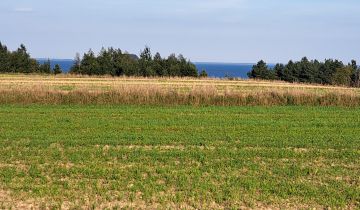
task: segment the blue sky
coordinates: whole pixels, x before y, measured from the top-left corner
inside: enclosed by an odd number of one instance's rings
[[[102,47],[114,46],[133,53],[138,53],[146,45],[150,46],[153,52],[157,51],[166,56],[173,52],[182,54],[194,61],[233,62],[255,62],[261,59],[271,62],[285,62],[291,59],[298,60],[305,56],[321,59],[328,58],[337,58],[347,62],[353,58],[360,61],[360,0],[151,0],[71,0],[0,0],[0,40],[14,51],[21,42],[26,45],[33,57],[73,58],[76,52],[82,53],[91,48],[96,52]]]

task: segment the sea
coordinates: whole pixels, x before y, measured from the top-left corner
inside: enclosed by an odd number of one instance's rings
[[[207,72],[209,77],[218,78],[223,78],[227,77],[232,78],[241,78],[245,79],[248,78],[247,73],[252,69],[253,63],[226,63],[206,62],[194,62],[194,63],[200,73],[203,69]],[[52,68],[57,64],[60,65],[61,69],[62,69],[64,73],[69,71],[74,62],[72,59],[50,59],[50,61]],[[37,59],[39,63],[43,63],[49,59]]]

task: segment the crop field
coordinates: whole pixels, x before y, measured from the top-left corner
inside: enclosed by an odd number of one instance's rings
[[[120,208],[149,209],[195,209],[282,208],[323,208],[332,207],[356,209],[360,207],[360,109],[340,107],[282,106],[263,107],[215,106],[202,107],[184,106],[110,105],[0,105],[0,208],[71,208],[116,209]]]
[[[355,88],[302,84],[293,84],[275,81],[230,80],[220,79],[163,78],[142,78],[122,77],[118,78],[108,77],[98,77],[63,75],[57,76],[23,75],[9,74],[7,75],[0,75],[0,104],[91,104],[110,105],[119,104],[168,105],[219,105],[223,106],[254,105],[262,105],[266,106],[281,105],[337,106],[344,106],[349,107],[360,106],[360,89]]]

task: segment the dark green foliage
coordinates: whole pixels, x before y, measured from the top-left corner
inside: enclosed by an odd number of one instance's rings
[[[338,85],[346,86],[350,86],[351,84],[351,78],[353,71],[352,67],[350,66],[345,67],[336,69],[336,72],[334,73],[332,83]]]
[[[257,64],[253,66],[252,71],[249,72],[248,75],[249,78],[260,79],[275,79],[275,74],[273,70],[268,68],[267,64],[262,60],[257,63]]]
[[[354,60],[352,60],[350,64],[347,65],[351,67],[351,85],[356,87],[360,87],[360,69],[358,69],[357,62]]]
[[[204,78],[208,77],[208,75],[206,71],[204,70],[202,70],[199,75],[199,77],[203,77]]]
[[[78,54],[77,52],[74,60],[74,63],[70,70],[70,74],[71,73],[77,74],[81,72],[81,60],[79,52]]]
[[[177,57],[174,53],[167,58],[162,58],[160,54],[157,52],[153,58],[149,47],[147,47],[140,53],[140,58],[136,55],[124,53],[119,49],[107,48],[109,49],[102,48],[98,56],[91,49],[81,57],[79,53],[77,53],[69,73],[74,74],[92,75],[133,76],[145,76],[143,77],[161,76],[197,77],[198,73],[195,65],[181,55]],[[40,65],[36,60],[31,58],[25,46],[21,45],[16,51],[10,52],[5,45],[0,43],[0,73],[43,73],[48,74],[52,73],[51,65],[49,60]],[[53,70],[55,74],[61,73],[60,65],[60,67]]]
[[[138,65],[138,61],[134,59],[133,58],[130,54],[123,54],[123,55],[120,60],[117,61],[121,67],[123,74],[119,71],[117,75],[118,76],[124,75],[129,76],[137,76],[141,73],[139,73]]]
[[[41,73],[50,74],[51,72],[51,64],[49,58],[48,60],[44,62],[44,63],[39,66],[39,72]]]
[[[282,64],[276,64],[274,68],[274,72],[276,76],[276,79],[281,78],[285,76],[285,66]]]
[[[53,70],[53,72],[56,76],[56,74],[61,74],[62,72],[61,67],[57,64],[56,64]]]
[[[150,48],[146,46],[144,50],[141,52],[139,62],[138,60],[139,66],[139,68],[141,76],[147,77],[148,76],[153,76],[155,75],[155,71],[153,69],[151,63],[152,65],[152,57]]]
[[[6,46],[1,44],[1,41],[0,43],[0,72],[10,72],[10,59],[11,55]]]
[[[27,51],[26,47],[22,44],[17,50],[11,54],[11,69],[13,69],[19,72],[24,73],[31,73],[32,71],[32,65],[31,61],[30,56],[27,52]]]
[[[73,66],[71,69],[70,73],[92,75],[105,75],[120,76],[124,75],[129,76],[141,76],[145,77],[158,76],[164,76],[197,77],[198,73],[195,65],[193,64],[181,55],[180,54],[177,58],[175,54],[170,55],[167,59],[162,58],[160,54],[156,52],[155,56],[152,56],[151,51],[149,47],[145,47],[145,49],[141,52],[139,60],[136,56],[127,53],[123,53],[120,49],[115,50],[112,48],[107,49],[103,48],[97,57],[91,50],[87,53],[85,53],[82,59],[77,55]]]
[[[22,44],[17,50],[12,52],[8,50],[6,46],[0,43],[0,72],[3,73],[33,73],[38,71],[39,69],[39,65],[35,59],[32,59],[27,51],[26,47]]]
[[[181,75],[179,76],[187,76],[196,77],[198,76],[198,72],[195,66],[195,65],[188,61],[182,56],[184,55],[179,55],[178,57],[178,61],[180,65]]]
[[[89,50],[88,53],[85,53],[81,62],[81,69],[80,73],[82,74],[93,75],[97,75],[101,74],[101,71],[100,66],[98,62],[98,60],[94,54],[95,53],[91,50]]]
[[[358,69],[353,73],[352,78],[352,86],[356,87],[360,87],[360,69]]]
[[[114,75],[114,72],[116,72],[115,65],[116,64],[112,62],[112,55],[113,49],[105,50],[105,48],[102,48],[99,55],[96,60],[97,60],[98,69],[99,70],[95,71],[95,74],[103,75],[106,74]]]
[[[299,71],[299,81],[302,82],[308,82],[312,83],[315,82],[315,72],[314,65],[311,64],[309,60],[305,57],[304,57],[298,65]]]
[[[290,60],[286,65],[280,64],[276,64],[273,69],[268,68],[268,67],[264,61],[259,61],[248,74],[249,78],[270,80],[275,79],[291,82],[313,83],[324,84],[342,85],[359,87],[360,83],[360,70],[359,70],[355,60],[352,60],[348,65],[344,65],[341,61],[330,59],[325,60],[324,62],[320,62],[317,60],[309,60],[305,57],[301,61],[295,62]]]
[[[161,76],[168,76],[168,72],[167,72],[164,59],[163,60],[160,54],[161,53],[156,53],[153,60],[153,68],[155,71],[156,75]]]

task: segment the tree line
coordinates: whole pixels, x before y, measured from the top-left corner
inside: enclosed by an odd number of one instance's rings
[[[79,53],[76,54],[74,63],[69,73],[74,74],[93,75],[132,76],[141,76],[145,77],[156,76],[168,76],[172,77],[176,76],[183,77],[206,77],[207,73],[203,70],[199,75],[195,65],[192,63],[181,54],[177,56],[172,54],[166,58],[161,57],[160,53],[157,53],[153,56],[149,47],[146,47],[140,54],[140,56],[130,54],[119,49],[109,48],[107,49],[103,48],[97,56],[91,49],[81,57]],[[7,47],[0,42],[0,73],[33,73],[58,74],[63,72],[58,64],[51,70],[50,60],[40,63],[31,57],[23,43],[16,51],[9,51]]]
[[[28,53],[26,48],[22,43],[17,50],[13,51],[9,51],[7,47],[0,42],[0,73],[37,73],[54,74],[58,74],[63,73],[59,65],[55,65],[55,66],[52,70],[49,59],[43,63],[38,63],[35,59],[31,58],[29,53]]]
[[[356,61],[352,60],[349,64],[345,65],[342,61],[331,59],[327,59],[323,62],[316,60],[309,60],[305,57],[300,61],[294,62],[291,60],[286,64],[276,64],[272,69],[262,60],[252,67],[252,71],[248,72],[248,77],[253,79],[276,80],[281,80],[289,82],[316,83],[320,84],[339,85],[347,86],[360,87],[360,69],[357,65]]]
[[[91,50],[86,53],[81,58],[79,54],[76,55],[74,64],[69,72],[75,74],[98,75],[105,75],[120,76],[124,75],[129,76],[141,76],[145,77],[154,76],[164,76],[195,77],[199,76],[195,65],[181,55],[177,56],[172,54],[166,58],[161,57],[160,53],[157,53],[153,56],[149,47],[145,47],[145,49],[140,53],[140,57],[123,52],[119,49],[110,48],[106,49],[104,47],[96,57],[95,53]]]

